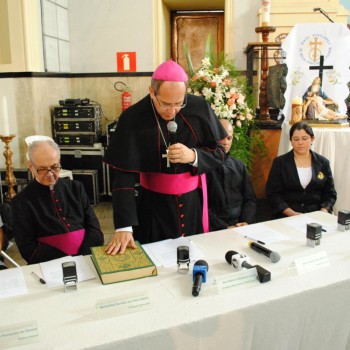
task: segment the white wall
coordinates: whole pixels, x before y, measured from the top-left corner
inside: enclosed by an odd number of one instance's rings
[[[116,52],[129,51],[135,51],[137,55],[137,72],[150,72],[154,70],[153,54],[154,50],[154,23],[153,0],[147,0],[69,0],[69,31],[71,47],[71,68],[73,73],[116,72]],[[246,70],[246,57],[244,53],[247,43],[257,41],[258,37],[254,30],[258,23],[257,13],[262,4],[260,0],[243,1],[239,0],[233,0],[233,29],[233,56],[236,60],[237,69]]]
[[[244,52],[249,42],[254,42],[259,41],[259,35],[255,32],[255,28],[259,26],[258,12],[261,6],[261,1],[255,0],[254,1],[250,0],[246,1],[238,0],[234,0],[234,9],[233,32],[233,59],[235,59],[235,64],[238,70],[246,70],[246,55]]]
[[[138,72],[149,72],[154,70],[153,57],[153,11],[152,0],[73,0],[69,0],[69,29],[71,49],[71,73],[117,72],[116,57],[116,52],[136,52],[136,68]]]

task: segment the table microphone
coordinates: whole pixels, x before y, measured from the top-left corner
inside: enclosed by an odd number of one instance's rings
[[[242,270],[242,268],[246,268],[249,269],[253,267],[253,266],[249,264],[250,260],[251,259],[247,256],[243,254],[238,254],[240,253],[231,250],[226,253],[225,256],[226,261],[231,265],[232,265],[238,270]]]
[[[202,282],[206,282],[206,274],[209,268],[207,262],[203,260],[197,260],[193,267],[193,280],[192,295],[196,297],[197,296],[199,295],[201,289],[202,283]]]
[[[261,254],[265,256],[270,259],[273,263],[275,263],[279,261],[281,257],[280,256],[277,252],[272,251],[265,247],[255,242],[251,241],[248,244],[249,247],[260,254]]]
[[[233,265],[236,269],[241,270],[242,268],[246,268],[248,269],[252,268],[256,268],[258,276],[259,282],[263,283],[267,282],[271,280],[271,274],[270,272],[259,265],[255,265],[253,266],[248,262],[250,262],[250,258],[243,254],[240,254],[234,251],[229,251],[225,254],[225,258],[227,262],[231,265]]]

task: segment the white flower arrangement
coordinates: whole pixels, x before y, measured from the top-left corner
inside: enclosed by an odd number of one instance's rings
[[[243,88],[235,77],[232,71],[234,69],[232,64],[225,65],[223,64],[218,67],[212,67],[210,60],[207,56],[201,62],[201,67],[190,77],[188,87],[188,92],[196,95],[203,96],[208,102],[218,118],[229,120],[235,128],[240,128],[245,124],[249,125],[253,123],[253,117],[251,109],[247,105],[243,91]]]

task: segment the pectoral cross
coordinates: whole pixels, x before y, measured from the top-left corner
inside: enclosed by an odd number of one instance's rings
[[[169,150],[167,149],[165,154],[162,154],[162,158],[167,158],[167,165],[165,166],[170,167],[169,154],[168,156]]]

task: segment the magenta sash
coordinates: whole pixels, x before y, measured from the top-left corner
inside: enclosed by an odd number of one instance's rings
[[[208,205],[207,198],[207,190],[206,175],[202,174],[193,176],[188,172],[184,173],[178,174],[150,173],[140,173],[140,182],[141,186],[147,189],[158,193],[167,194],[177,195],[187,193],[196,189],[197,187],[202,188],[203,200],[202,220],[204,233],[209,231]]]
[[[76,231],[60,234],[54,235],[52,236],[38,237],[38,241],[42,243],[47,244],[58,249],[62,251],[68,255],[75,255],[77,254],[82,243],[85,235],[85,229],[76,230]]]

